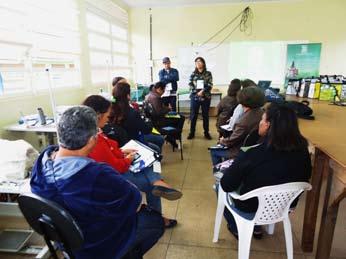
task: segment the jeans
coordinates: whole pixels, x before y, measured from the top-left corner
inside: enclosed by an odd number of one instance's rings
[[[211,158],[213,166],[222,162],[225,160],[229,159],[230,155],[230,151],[229,150],[217,149],[212,149],[210,150]]]
[[[123,177],[129,181],[137,186],[139,190],[145,193],[146,195],[147,204],[152,208],[157,211],[160,212],[162,211],[161,201],[160,197],[155,196],[152,194],[153,184],[155,182],[162,179],[161,175],[153,171],[153,167],[148,167],[143,170],[137,173],[134,173],[130,171],[123,174]]]
[[[164,232],[164,221],[161,214],[147,207],[145,208],[141,208],[137,215],[137,227],[135,240],[131,246],[128,251],[121,259],[142,259],[144,254],[157,243],[160,238]]]
[[[229,208],[225,207],[224,212],[224,218],[226,219],[228,226],[229,229],[233,232],[234,232],[238,233],[237,226],[234,218],[232,214],[228,209]],[[255,214],[256,213],[252,213],[244,212],[238,209],[232,203],[231,207],[235,210],[237,214],[246,219],[251,220],[254,218]],[[218,198],[218,194],[219,184],[218,184],[215,190]],[[261,227],[259,226],[255,226],[255,230],[261,229]]]
[[[203,124],[204,134],[210,133],[209,132],[209,111],[211,100],[210,98],[204,98],[204,100],[200,100],[196,95],[191,95],[190,108],[190,121],[191,119],[190,132],[191,134],[195,134],[196,124],[200,106],[202,110]]]
[[[152,134],[146,134],[148,135],[144,135],[144,141],[150,144],[150,143],[156,145],[159,149],[159,153],[161,153],[162,147],[164,143],[164,137],[162,135]],[[149,145],[150,147],[152,146],[150,145]]]
[[[170,104],[172,108],[172,111],[176,111],[176,101],[177,97],[175,96],[167,96],[169,97],[164,97],[163,96],[162,101],[167,107]]]

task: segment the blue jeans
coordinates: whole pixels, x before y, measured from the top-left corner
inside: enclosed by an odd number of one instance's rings
[[[162,210],[161,202],[161,198],[153,195],[152,192],[153,187],[153,183],[157,181],[162,179],[161,175],[153,171],[153,167],[148,167],[143,170],[137,173],[134,173],[130,171],[123,174],[123,177],[137,186],[139,190],[145,193],[146,195],[147,204],[156,211],[161,212]]]
[[[219,149],[212,149],[210,150],[211,158],[213,166],[222,162],[228,159],[229,159],[230,155],[230,151],[229,150]]]
[[[137,227],[135,240],[129,249],[125,256],[122,257],[122,259],[142,259],[144,254],[157,243],[160,238],[164,232],[164,221],[161,214],[147,207],[145,208],[141,208],[137,215]]]
[[[195,134],[196,124],[200,106],[202,110],[203,124],[204,134],[209,133],[209,110],[211,102],[211,98],[205,98],[204,100],[200,100],[196,95],[191,95],[190,110],[190,121],[191,119],[190,132],[191,134]]]
[[[164,137],[162,135],[152,134],[148,134],[143,136],[145,142],[151,143],[155,145],[159,148],[159,153],[161,153],[162,147],[164,143]]]

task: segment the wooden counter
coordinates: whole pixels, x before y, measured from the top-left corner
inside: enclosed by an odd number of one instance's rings
[[[322,213],[316,256],[319,259],[327,259],[330,255],[337,216],[339,204],[346,196],[346,107],[331,105],[325,102],[314,100],[310,100],[310,105],[314,112],[315,120],[311,121],[307,120],[299,120],[300,129],[303,134],[315,147],[315,155],[311,182],[313,189],[307,193],[303,229],[302,243],[301,244],[303,251],[308,252],[312,252],[316,225],[318,206],[323,175],[327,174],[327,184]]]

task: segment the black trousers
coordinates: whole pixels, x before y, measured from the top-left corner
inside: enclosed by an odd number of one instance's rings
[[[201,107],[203,120],[203,124],[204,134],[209,133],[209,111],[211,100],[211,98],[204,98],[202,99],[196,96],[197,95],[193,95],[191,96],[190,109],[190,121],[191,119],[190,132],[191,134],[195,134],[196,124],[199,112],[200,107]]]

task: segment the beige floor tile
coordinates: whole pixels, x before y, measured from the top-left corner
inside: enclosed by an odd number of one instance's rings
[[[286,252],[286,248],[285,237],[282,223],[277,223],[275,226],[275,231],[273,235],[269,235],[265,232],[262,239],[261,240],[257,240],[253,238],[251,244],[251,250],[257,251],[274,252],[279,252],[284,253]],[[303,253],[300,247],[299,241],[295,238],[294,234],[292,237],[293,239],[294,253],[298,254],[302,254]]]
[[[214,183],[214,178],[212,174],[212,168],[211,163],[206,163],[202,161],[194,160],[190,160],[190,162],[187,167],[185,181],[183,185],[183,190],[188,189],[192,189],[209,191],[213,193],[212,188],[212,187]]]
[[[236,248],[237,244],[235,239],[227,231],[225,222],[223,222],[221,231],[220,232],[220,241],[215,244],[212,241],[214,222],[216,207],[216,197],[212,190],[205,191],[197,190],[184,190],[184,197],[180,200],[177,213],[177,219],[180,223],[173,231],[170,244],[189,245],[212,247],[217,247]]]
[[[166,259],[216,259],[235,258],[237,257],[237,253],[235,250],[222,248],[215,248],[203,247],[191,246],[173,245],[169,245]]]
[[[274,259],[283,259],[287,258],[287,254],[285,253],[267,252],[265,252],[251,251],[250,256],[251,259],[269,259],[267,258]],[[302,254],[294,254],[294,259],[305,259],[305,256]]]
[[[167,250],[168,248],[168,244],[157,244],[145,254],[144,259],[165,259],[166,257]]]

